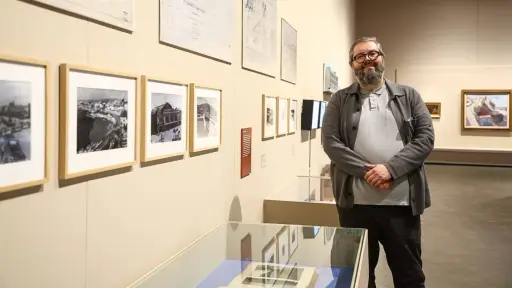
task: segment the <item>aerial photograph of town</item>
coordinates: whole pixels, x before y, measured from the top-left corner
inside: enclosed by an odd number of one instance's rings
[[[207,97],[197,97],[197,138],[213,137],[217,137],[217,127],[218,123],[217,114],[217,101],[215,98]]]
[[[31,82],[18,81],[0,80],[0,165],[11,163],[26,161],[30,160],[31,152],[31,134],[30,130],[31,124],[30,118],[31,86]]]
[[[151,98],[151,143],[167,142],[172,141],[180,141],[182,138],[181,132],[182,118],[182,95],[159,93],[152,93]]]
[[[128,107],[127,91],[106,89],[79,87],[77,93],[77,154],[86,153],[90,152],[123,148],[127,147],[127,139],[128,115],[127,111]]]

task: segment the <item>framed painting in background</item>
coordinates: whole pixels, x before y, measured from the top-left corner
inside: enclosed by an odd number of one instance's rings
[[[439,102],[425,102],[425,104],[430,114],[433,119],[439,119],[441,116],[441,103]]]
[[[297,109],[298,105],[297,104],[298,102],[299,101],[290,99],[289,104],[289,109],[288,116],[289,114],[288,127],[288,133],[291,134],[295,133],[297,128]]]
[[[461,122],[463,130],[510,130],[510,114],[511,92],[510,90],[461,90],[462,117]]]
[[[297,30],[290,25],[285,19],[281,18],[281,79],[292,84],[296,84],[297,78]]]
[[[142,76],[142,104],[141,155],[141,160],[143,162],[181,155],[185,153],[187,149],[188,115],[188,84],[166,81]]]
[[[276,132],[277,102],[277,97],[273,96],[263,95],[262,98],[262,139],[268,139],[276,137]]]
[[[61,179],[68,179],[120,168],[131,166],[137,161],[136,157],[137,105],[138,76],[121,73],[101,71],[96,69],[62,64],[60,68],[60,138],[59,175]]]
[[[286,98],[278,98],[278,102],[277,109],[278,110],[277,133],[278,136],[286,135],[288,131],[289,110],[288,103],[288,99]]]
[[[278,262],[278,256],[277,241],[275,237],[272,237],[272,238],[265,246],[262,251],[262,262],[264,263],[266,275],[264,275],[268,278],[272,278],[273,279],[277,278],[278,274],[279,271],[275,270],[276,269],[276,265]],[[265,265],[265,264],[269,264],[270,265]]]
[[[290,257],[293,255],[298,247],[299,237],[299,227],[296,225],[292,225],[294,226],[290,226],[290,251],[289,253]]]
[[[283,265],[282,268],[284,269],[284,265],[288,264],[290,255],[290,233],[289,226],[286,225],[277,233],[278,251],[279,254],[278,261],[279,264]]]
[[[221,144],[222,120],[222,90],[203,86],[199,86],[195,84],[190,84],[190,105],[191,109],[190,114],[190,125],[191,129],[190,138],[190,151],[195,152],[219,148]]]
[[[47,63],[35,60],[18,58],[7,56],[0,56],[0,176],[0,193],[44,184],[48,177],[48,161],[47,157],[48,145],[48,132],[49,114],[48,110],[49,84],[49,68]]]

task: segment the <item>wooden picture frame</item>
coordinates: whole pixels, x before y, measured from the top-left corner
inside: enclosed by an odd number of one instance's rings
[[[440,119],[441,115],[441,103],[439,102],[425,102],[425,104],[433,120],[434,119]]]
[[[190,152],[197,152],[215,149],[220,147],[222,142],[222,89],[199,85],[192,83],[189,87],[190,94],[189,99],[190,103],[189,104],[190,109],[189,114],[189,124],[190,130],[189,148]]]
[[[282,136],[287,135],[288,131],[289,117],[289,100],[288,98],[278,97],[277,106],[277,119],[276,132],[277,136]]]
[[[139,142],[137,138],[138,124],[138,96],[139,76],[88,67],[66,64],[60,64],[60,120],[59,127],[60,131],[59,154],[59,177],[64,180],[131,166],[137,162],[137,147]]]
[[[184,155],[188,148],[188,126],[189,98],[189,84],[185,83],[158,78],[150,77],[144,74],[141,79],[141,89],[142,93],[141,110],[141,118],[142,122],[141,133],[141,162],[147,162]]]
[[[277,105],[278,99],[276,96],[272,96],[263,94],[262,97],[262,140],[266,140],[275,138],[277,133]]]
[[[289,99],[288,119],[288,134],[293,134],[296,132],[297,128],[297,120],[298,100],[294,99]]]
[[[510,107],[512,101],[511,90],[473,90],[461,90],[461,126],[462,130],[511,130],[510,119],[511,114]]]
[[[0,193],[23,189],[42,185],[48,182],[49,174],[49,151],[50,143],[49,139],[50,107],[50,66],[48,62],[39,60],[5,55],[0,55],[0,175]]]

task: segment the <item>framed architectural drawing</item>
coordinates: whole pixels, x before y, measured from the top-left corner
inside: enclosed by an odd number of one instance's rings
[[[277,61],[277,39],[277,7],[276,0],[243,0],[242,23],[242,67],[268,76],[275,77],[275,73]]]
[[[262,251],[262,262],[264,263],[265,269],[263,269],[269,273],[265,274],[266,278],[274,278],[278,277],[279,269],[275,269],[278,262],[277,239],[273,236],[272,238],[265,246]]]
[[[510,130],[510,114],[511,92],[510,90],[462,90],[461,95],[462,117],[461,121],[462,126],[462,130]]]
[[[18,58],[7,56],[0,56],[0,176],[0,193],[44,184],[48,178],[48,132],[49,114],[48,110],[49,86],[49,79],[50,71],[47,63],[36,60]]]
[[[268,139],[276,137],[276,131],[277,127],[276,123],[277,111],[277,97],[273,96],[263,95],[262,98],[262,139]]]
[[[278,260],[278,264],[284,265],[288,264],[290,256],[290,230],[288,225],[286,225],[277,233],[278,251],[279,255]]]
[[[441,103],[439,102],[425,102],[425,104],[430,114],[433,119],[439,119],[441,116]]]
[[[291,225],[293,226],[290,226],[290,251],[289,253],[290,257],[292,256],[298,247],[299,237],[299,227],[295,225]]]
[[[296,84],[297,78],[297,30],[290,25],[286,20],[282,18],[281,21],[281,70],[280,68],[281,79],[292,84]]]
[[[191,132],[190,135],[190,151],[195,152],[213,149],[220,147],[221,143],[222,123],[222,90],[203,86],[199,86],[195,84],[190,84],[190,121]]]
[[[279,136],[286,135],[288,131],[289,110],[288,101],[290,101],[286,98],[278,98],[278,112],[277,131],[277,135]]]
[[[152,78],[146,76],[142,76],[142,111],[141,116],[142,120],[141,139],[141,161],[143,162],[181,155],[185,153],[187,149],[188,113],[188,103],[189,85],[187,84]]]
[[[229,63],[233,63],[233,53],[235,30],[234,22],[240,20],[236,9],[238,2],[229,0],[219,0],[215,1],[207,0],[194,0],[193,2],[180,0],[160,0],[160,41],[167,44],[178,47]]]
[[[121,73],[101,71],[96,69],[62,64],[60,70],[60,148],[59,175],[63,180],[130,166],[136,162],[136,144],[137,106],[138,77]]]
[[[134,31],[134,22],[135,0],[118,0],[114,1],[94,0],[34,0],[32,1],[51,6],[61,10],[65,11],[100,22],[125,30],[130,31]]]
[[[289,109],[288,114],[289,118],[288,123],[288,133],[291,134],[295,133],[297,128],[297,113],[298,101],[296,100],[290,99],[289,102]]]

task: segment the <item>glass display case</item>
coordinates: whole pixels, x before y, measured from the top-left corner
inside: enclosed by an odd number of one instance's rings
[[[366,245],[367,233],[365,229],[354,229],[327,227],[272,224],[253,224],[234,222],[226,222],[211,231],[181,252],[160,265],[129,287],[138,288],[163,288],[171,287],[182,288],[257,287],[293,287],[297,288],[330,287],[346,288],[357,287],[367,287],[368,278],[367,251]]]

